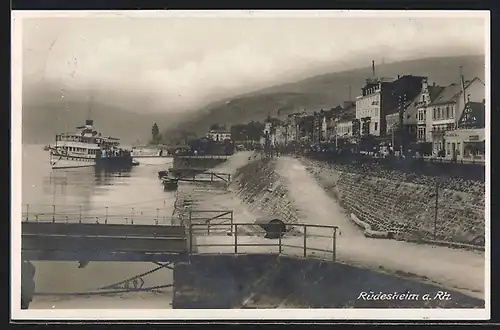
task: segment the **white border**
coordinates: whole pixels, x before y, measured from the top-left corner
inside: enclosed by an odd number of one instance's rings
[[[11,139],[12,143],[11,180],[11,222],[12,226],[11,237],[11,313],[12,319],[21,320],[135,320],[215,320],[219,319],[276,320],[312,320],[345,319],[360,320],[370,319],[389,320],[486,320],[490,318],[491,309],[490,300],[490,255],[491,251],[490,222],[490,137],[490,11],[410,11],[364,11],[312,11],[237,11],[226,11],[12,11],[12,106]],[[21,225],[18,220],[21,213],[22,159],[22,19],[36,17],[129,17],[233,17],[237,18],[246,17],[298,17],[339,17],[345,17],[436,17],[451,16],[461,18],[485,18],[485,44],[486,124],[485,131],[487,136],[485,145],[486,167],[485,221],[486,225],[485,264],[485,309],[282,309],[278,309],[182,310],[164,309],[158,310],[115,310],[111,309],[101,310],[20,310],[20,282],[21,273],[20,250]]]

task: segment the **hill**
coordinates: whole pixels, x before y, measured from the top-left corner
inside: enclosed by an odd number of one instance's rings
[[[90,109],[95,128],[105,135],[119,137],[124,144],[132,144],[137,142],[146,143],[151,137],[151,127],[156,122],[162,130],[175,123],[180,114],[150,113],[138,113],[129,109],[141,109],[141,103],[132,99],[128,102],[128,95],[113,95],[109,97],[124,99],[121,103],[129,106],[118,107],[114,105],[106,104],[101,101],[95,102],[89,102],[86,91],[75,91],[67,92],[67,98],[61,98],[61,92],[49,84],[45,85],[40,84],[23,88],[23,135],[23,144],[43,144],[53,142],[55,134],[65,131],[74,131],[76,127],[84,124]]]
[[[210,124],[219,123],[230,125],[265,119],[268,114],[275,115],[280,108],[281,115],[304,109],[312,110],[327,109],[339,105],[344,101],[349,99],[350,89],[352,101],[357,96],[367,77],[371,75],[371,66],[354,70],[319,75],[296,82],[278,85],[255,92],[230,98],[222,101],[210,104],[183,121],[183,129],[204,135]],[[463,66],[463,73],[467,79],[477,76],[484,81],[485,73],[485,63],[484,56],[462,56],[458,57],[446,57],[430,58],[377,65],[375,74],[380,77],[396,77],[400,75],[410,74],[428,77],[430,83],[434,82],[439,85],[444,85],[459,81],[459,67]],[[165,131],[165,135],[174,135],[178,133],[178,128]]]

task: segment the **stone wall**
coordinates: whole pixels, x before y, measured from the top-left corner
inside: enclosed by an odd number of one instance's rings
[[[484,307],[484,301],[456,292],[442,289],[429,283],[418,282],[411,278],[386,274],[344,264],[272,255],[249,254],[251,255],[193,255],[185,262],[176,264],[174,271],[174,287],[173,308],[322,308],[474,308]],[[417,294],[420,299],[370,300],[357,299],[361,292],[386,293],[404,293]],[[423,301],[423,294],[429,294],[433,299],[439,291],[448,291],[450,300],[431,299]]]
[[[297,223],[298,219],[296,210],[291,203],[288,197],[288,193],[284,184],[275,170],[275,159],[257,158],[237,170],[232,183],[231,188],[236,194],[242,202],[248,205],[248,209],[259,217],[276,218],[290,224]]]
[[[212,168],[217,166],[227,161],[227,156],[205,156],[207,157],[199,156],[173,156],[173,168],[177,169],[178,168],[185,168],[189,167],[196,168]]]
[[[390,232],[394,238],[415,241],[434,241],[434,229],[436,223],[436,240],[442,243],[455,243],[463,248],[469,245],[484,247],[485,224],[484,215],[484,190],[481,195],[479,188],[474,187],[470,189],[448,189],[455,186],[443,184],[438,188],[437,209],[437,220],[435,216],[436,204],[436,184],[419,184],[393,176],[389,172],[385,175],[374,172],[354,172],[347,166],[340,165],[334,166],[318,161],[302,160],[308,169],[317,179],[320,184],[341,202],[342,206],[354,214],[361,220],[370,225],[372,230]]]

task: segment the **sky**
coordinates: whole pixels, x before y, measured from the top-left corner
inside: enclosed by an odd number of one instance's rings
[[[143,17],[124,14],[110,15],[22,18],[23,85],[28,89],[48,85],[67,90],[88,90],[99,91],[98,99],[119,94],[148,101],[142,111],[159,112],[178,112],[196,108],[223,98],[322,73],[340,71],[363,66],[371,66],[371,59],[388,62],[434,56],[485,54],[485,22],[483,18],[448,16],[443,14],[432,17],[386,17],[382,14],[372,17],[279,17],[255,15],[238,17],[172,17]],[[116,96],[112,102],[126,107],[128,103]]]

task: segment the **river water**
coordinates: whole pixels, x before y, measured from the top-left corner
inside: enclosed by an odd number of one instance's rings
[[[22,182],[23,219],[35,220],[37,216],[40,221],[51,219],[55,215],[57,221],[71,221],[94,222],[152,224],[170,222],[175,196],[174,192],[164,192],[157,176],[158,171],[172,167],[172,158],[139,158],[140,165],[127,172],[109,173],[98,173],[93,167],[62,170],[51,170],[48,152],[40,145],[23,145]],[[169,308],[171,301],[171,289],[158,292],[141,292],[100,295],[95,292],[100,287],[110,285],[158,267],[152,263],[122,262],[93,262],[79,270],[77,262],[44,262],[35,262],[36,270],[35,278],[37,295],[29,308]],[[171,283],[171,270],[161,269],[144,277],[144,287],[162,285]]]

